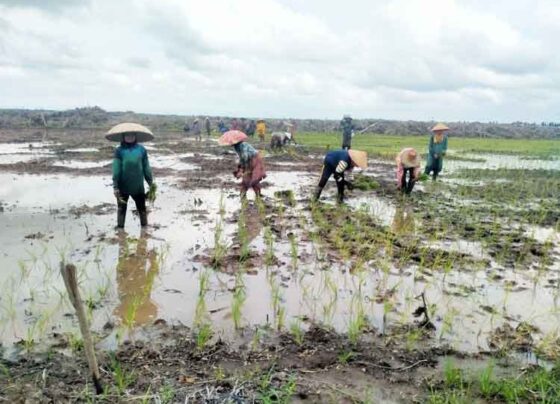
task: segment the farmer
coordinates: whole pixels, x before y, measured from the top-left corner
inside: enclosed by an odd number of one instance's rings
[[[149,184],[150,190],[155,189],[152,173],[148,159],[148,155],[146,149],[138,142],[148,141],[153,139],[153,134],[149,129],[141,125],[133,123],[123,123],[113,127],[106,135],[107,140],[117,141],[121,142],[120,146],[115,150],[112,167],[113,179],[113,186],[114,194],[117,200],[118,211],[117,220],[117,228],[121,229],[124,228],[128,200],[131,196],[136,205],[142,227],[147,226],[146,196],[144,186],[144,180]]]
[[[338,194],[337,199],[338,203],[342,203],[344,199],[344,187],[347,186],[351,190],[353,185],[345,180],[345,172],[352,170],[354,167],[367,168],[367,152],[356,150],[347,150],[343,149],[341,150],[331,151],[326,154],[324,161],[322,173],[318,186],[317,185],[313,199],[316,202],[320,197],[322,191],[331,175],[333,175],[337,185]]]
[[[196,140],[199,141],[202,139],[201,134],[201,130],[198,119],[195,119],[191,127],[192,132],[194,135]]]
[[[266,124],[264,120],[260,119],[257,122],[256,127],[257,135],[258,135],[261,142],[264,142],[265,138],[266,130]]]
[[[435,181],[443,166],[443,157],[446,153],[448,144],[448,139],[445,132],[450,129],[442,123],[437,123],[431,130],[433,133],[430,138],[427,161],[425,169],[425,174],[429,175],[433,171],[433,180]]]
[[[354,133],[354,126],[352,122],[352,119],[350,115],[344,115],[344,116],[340,123],[340,127],[343,133],[342,136],[342,148],[347,150],[351,148],[351,144]]]
[[[256,124],[254,120],[250,120],[250,121],[247,127],[246,133],[249,137],[253,138],[256,130]]]
[[[223,134],[229,130],[222,119],[220,119],[218,123],[218,130]]]
[[[206,117],[205,120],[205,128],[208,139],[211,135],[211,125],[209,117]]]
[[[249,138],[243,132],[231,130],[227,132],[218,139],[219,144],[233,146],[239,158],[238,168],[233,172],[234,178],[242,178],[241,187],[241,200],[245,199],[249,188],[253,189],[257,198],[261,198],[261,190],[260,183],[266,176],[263,157],[249,144],[244,142]]]
[[[270,145],[271,149],[282,149],[286,144],[290,142],[294,142],[295,144],[295,140],[290,132],[273,132],[271,136],[271,140]]]
[[[406,194],[410,194],[416,182],[419,178],[420,172],[420,162],[418,152],[413,148],[404,148],[398,155],[396,159],[397,165],[397,188]]]

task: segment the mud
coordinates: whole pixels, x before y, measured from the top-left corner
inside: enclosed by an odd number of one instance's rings
[[[268,176],[263,185],[264,199],[257,201],[250,192],[247,204],[239,204],[238,182],[231,174],[237,164],[235,155],[212,140],[196,143],[177,133],[164,133],[147,146],[158,186],[158,199],[149,208],[150,226],[141,232],[132,201],[124,233],[114,231],[115,203],[111,189],[110,163],[114,147],[94,132],[49,132],[49,143],[38,143],[41,133],[18,134],[0,132],[0,159],[0,225],[3,229],[0,284],[6,292],[0,298],[0,335],[7,378],[1,380],[11,402],[28,396],[44,402],[85,401],[89,392],[76,323],[57,270],[61,259],[76,263],[100,353],[104,379],[110,389],[103,401],[148,397],[156,401],[173,392],[172,401],[234,400],[249,402],[274,394],[297,402],[422,401],[426,397],[425,378],[437,377],[444,355],[473,357],[500,356],[519,350],[552,360],[560,349],[553,335],[558,326],[556,308],[560,278],[560,238],[558,234],[558,210],[544,198],[553,195],[556,177],[546,171],[529,174],[519,185],[531,192],[514,199],[506,186],[494,196],[491,185],[457,183],[471,161],[453,161],[441,181],[420,183],[409,198],[396,190],[392,163],[372,160],[368,171],[353,176],[368,189],[349,191],[346,206],[335,205],[335,186],[329,183],[319,204],[311,204],[308,198],[319,177],[323,151],[297,147],[278,153],[264,152]],[[515,176],[491,161],[492,156],[475,157],[482,170],[493,170],[492,180],[516,181]],[[136,376],[125,388],[116,368],[117,364]],[[418,311],[424,293],[430,326]],[[544,172],[549,189],[540,191],[538,184]],[[500,195],[512,197],[506,207]]]

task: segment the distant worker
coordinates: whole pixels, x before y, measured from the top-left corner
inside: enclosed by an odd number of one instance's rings
[[[319,200],[322,191],[331,175],[333,175],[336,182],[338,192],[337,199],[338,203],[342,203],[344,200],[344,189],[346,185],[351,190],[353,185],[345,180],[345,172],[351,170],[355,167],[359,167],[363,169],[367,168],[367,152],[356,150],[342,150],[329,151],[325,156],[322,173],[318,186],[317,185],[313,199],[315,201]]]
[[[194,135],[196,140],[199,141],[201,140],[201,130],[198,119],[195,119],[191,127],[192,132]]]
[[[222,134],[228,131],[229,130],[222,119],[220,119],[218,123],[218,129]]]
[[[250,120],[250,121],[247,127],[246,133],[249,137],[253,138],[256,131],[256,124],[254,120]]]
[[[344,116],[340,123],[340,127],[342,131],[342,148],[347,150],[351,148],[352,138],[354,135],[354,126],[350,115],[344,115]]]
[[[149,129],[141,125],[133,123],[123,123],[112,127],[106,135],[107,140],[120,141],[120,146],[115,150],[112,168],[113,189],[117,202],[117,228],[124,229],[128,200],[130,196],[135,202],[142,228],[147,225],[146,195],[144,185],[144,180],[148,183],[151,191],[155,192],[155,185],[146,149],[138,143],[153,140],[153,134]]]
[[[271,136],[271,139],[270,146],[272,150],[277,149],[281,149],[290,142],[295,142],[294,138],[290,132],[273,132]]]
[[[230,123],[230,129],[233,130],[240,130],[240,125],[239,121],[235,118],[233,118]]]
[[[427,162],[425,169],[425,174],[429,175],[433,171],[433,180],[436,180],[443,167],[443,158],[447,152],[448,142],[448,138],[445,132],[450,128],[442,123],[437,123],[431,130],[433,133],[430,138],[428,151]]]
[[[266,176],[263,156],[252,146],[245,142],[248,138],[246,134],[237,130],[231,130],[222,135],[217,142],[221,145],[228,146],[233,146],[239,158],[237,170],[233,172],[234,178],[242,178],[241,187],[241,200],[246,199],[246,195],[249,188],[252,188],[257,198],[261,198],[261,188],[260,183]]]
[[[211,125],[209,117],[206,117],[205,120],[205,128],[208,139],[211,135]]]
[[[257,122],[256,127],[256,131],[259,138],[261,142],[264,142],[265,140],[266,128],[266,124],[264,120],[263,119],[259,119]]]
[[[419,178],[420,172],[420,160],[417,151],[413,148],[404,148],[398,155],[396,159],[397,165],[397,188],[402,192],[409,195],[413,189],[416,182]]]

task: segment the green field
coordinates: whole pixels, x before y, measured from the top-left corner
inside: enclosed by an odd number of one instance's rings
[[[449,149],[466,153],[490,153],[511,154],[541,158],[551,158],[560,155],[560,139],[555,140],[515,139],[463,138],[456,138],[449,135]],[[388,158],[393,158],[403,147],[413,147],[423,154],[427,152],[429,136],[400,136],[369,134],[356,134],[353,140],[353,147],[366,151],[372,155]],[[323,133],[303,132],[296,135],[297,142],[308,146],[335,149],[339,148],[341,144],[341,133]]]

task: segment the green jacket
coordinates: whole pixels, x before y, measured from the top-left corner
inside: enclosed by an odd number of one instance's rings
[[[445,134],[442,143],[434,143],[434,134],[430,138],[427,160],[427,167],[438,171],[438,172],[442,170],[443,162],[443,157],[446,153],[448,145],[448,139]],[[436,153],[438,156],[436,159]]]
[[[124,143],[115,150],[112,168],[113,174],[113,188],[119,190],[122,194],[136,195],[145,193],[144,184],[144,178],[150,186],[153,181],[152,172],[149,163],[146,149],[141,145],[136,143],[129,145]]]

